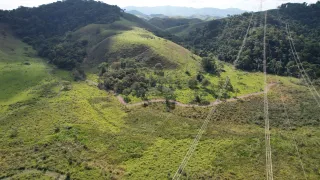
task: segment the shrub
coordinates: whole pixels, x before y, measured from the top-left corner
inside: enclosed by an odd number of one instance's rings
[[[126,103],[130,103],[131,101],[131,100],[127,95],[126,97],[125,95],[124,100]]]
[[[206,58],[202,58],[202,66],[205,71],[212,74],[219,74],[218,68],[216,63],[214,59],[209,57],[204,57]]]
[[[190,79],[188,82],[188,84],[189,88],[194,89],[196,89],[198,84],[198,81],[194,79]]]
[[[204,86],[205,87],[210,85],[211,83],[209,80],[205,79],[202,81],[202,86]]]
[[[73,68],[72,74],[74,78],[75,81],[82,81],[86,79],[86,75],[84,71],[85,70],[75,68],[74,70]]]
[[[200,73],[199,73],[196,78],[198,78],[196,79],[200,82],[202,82],[205,77]]]

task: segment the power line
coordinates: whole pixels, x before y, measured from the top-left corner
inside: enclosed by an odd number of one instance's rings
[[[320,95],[314,86],[311,80],[310,79],[310,78],[305,69],[300,59],[300,58],[297,53],[293,39],[291,35],[290,28],[289,29],[289,24],[287,24],[287,30],[289,37],[290,40],[292,44],[293,48],[294,51],[297,59],[302,69],[304,74],[305,74],[306,78],[319,98],[320,98]]]
[[[310,86],[309,80],[308,82],[306,75],[303,73],[306,71],[303,71],[301,65],[298,60],[297,58],[297,54],[294,50],[294,49],[291,39],[292,41],[291,36],[289,32],[288,26],[286,23],[286,31],[288,35],[288,38],[292,54],[293,54],[293,57],[296,63],[302,78],[306,83],[308,88],[316,102],[317,102],[317,103],[320,108],[320,103],[314,91],[313,92],[314,88],[313,90]]]
[[[244,47],[246,43],[247,37],[248,36],[252,21],[254,13],[255,12],[252,12],[249,22],[249,24],[244,38],[241,46],[236,59],[234,63],[234,66],[237,66],[238,64],[238,62]]]
[[[293,138],[294,144],[294,145],[297,155],[299,159],[299,163],[303,172],[303,173],[305,180],[307,180],[307,178],[304,166],[299,149],[297,144],[297,140],[293,133],[292,132],[290,133],[292,140]],[[283,109],[285,113],[286,117],[286,122],[285,122],[289,127],[293,127],[292,126],[288,113],[287,107],[285,103],[284,96],[283,92],[281,88],[279,88],[280,94],[280,98],[282,103]],[[278,19],[280,22],[279,8],[278,10]],[[278,77],[279,72],[277,70],[276,75],[278,80],[279,75]],[[269,46],[269,55],[272,56],[271,51]],[[280,58],[280,62],[282,65],[282,62]],[[280,83],[280,80],[279,81]]]
[[[181,163],[173,178],[175,180],[175,179],[179,179],[184,169],[188,162],[195,150],[203,134],[204,133],[207,126],[212,115],[216,110],[214,106],[209,112],[209,113],[203,124],[198,132],[197,136],[196,137],[193,142],[189,148],[189,149]]]
[[[272,156],[270,138],[270,128],[269,115],[268,110],[269,112],[268,101],[268,97],[267,78],[267,69],[266,50],[266,41],[267,21],[267,10],[265,13],[264,27],[264,31],[263,48],[264,48],[263,55],[263,59],[264,79],[265,88],[264,93],[264,106],[265,126],[265,130],[266,158],[266,172],[267,180],[273,180],[272,161]]]
[[[193,154],[202,136],[205,131],[213,113],[216,111],[216,107],[214,105],[210,110],[207,116],[198,132],[197,136],[194,139],[194,140],[190,146],[189,149],[183,159],[179,167],[174,175],[173,180],[175,180],[179,179],[183,171],[189,160]],[[225,90],[228,83],[227,81],[226,81],[223,88],[221,89]],[[220,93],[219,98],[218,96],[217,101],[219,101],[222,93]]]

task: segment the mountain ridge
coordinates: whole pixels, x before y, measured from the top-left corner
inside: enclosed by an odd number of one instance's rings
[[[145,7],[131,6],[127,6],[126,8],[125,6],[126,11],[130,11],[135,10],[147,15],[156,14],[163,14],[169,16],[185,16],[185,17],[197,15],[207,15],[223,17],[230,15],[240,14],[245,12],[247,11],[235,8],[220,9],[218,8],[197,8],[187,7],[169,6],[165,6]]]

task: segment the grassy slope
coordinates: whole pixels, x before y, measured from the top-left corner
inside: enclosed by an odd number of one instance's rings
[[[0,158],[0,178],[17,174],[16,178],[20,178],[24,179],[35,174],[40,177],[42,176],[51,177],[41,171],[45,169],[50,170],[55,178],[57,173],[67,175],[67,172],[78,172],[72,177],[96,177],[99,171],[95,170],[89,171],[85,173],[80,173],[83,169],[84,165],[78,166],[78,164],[71,165],[72,161],[76,161],[80,156],[86,158],[88,163],[84,166],[89,166],[100,163],[92,160],[87,160],[106,150],[105,143],[110,137],[119,132],[121,127],[124,127],[124,122],[122,118],[127,114],[120,108],[118,101],[111,95],[94,87],[89,86],[83,82],[79,83],[73,82],[71,91],[59,91],[62,87],[62,82],[68,80],[72,80],[68,72],[55,70],[44,63],[41,59],[27,57],[24,53],[24,47],[28,47],[28,54],[32,57],[35,55],[33,50],[25,44],[11,36],[6,27],[7,36],[3,41],[7,46],[1,46],[0,51],[3,56],[0,62],[2,66],[0,73],[6,75],[1,77],[1,90],[0,113],[0,137]],[[30,62],[30,66],[22,65],[26,61]],[[106,159],[105,155],[101,160]],[[1,30],[5,29],[2,25]],[[11,52],[13,47],[15,51]],[[16,72],[24,72],[21,74]]]
[[[89,85],[84,82],[72,82],[72,91],[59,91],[62,86],[62,80],[71,80],[67,72],[55,70],[44,63],[40,59],[27,57],[22,49],[27,46],[9,35],[4,44],[10,44],[14,42],[15,53],[2,45],[0,50],[2,56],[1,63],[16,69],[1,68],[0,73],[7,73],[6,80],[16,76],[16,72],[23,71],[30,66],[34,68],[24,74],[33,84],[20,77],[4,81],[13,85],[0,87],[4,89],[2,97],[6,97],[7,93],[24,86],[24,90],[14,91],[10,97],[1,100],[0,123],[0,178],[14,175],[18,179],[53,179],[60,175],[69,176],[74,179],[166,179],[173,176],[209,110],[205,108],[184,108],[178,107],[169,114],[164,105],[160,104],[153,105],[146,108],[140,107],[129,109],[121,107],[114,96]],[[246,101],[233,102],[220,105],[211,120],[206,132],[202,138],[197,149],[187,165],[183,178],[196,179],[202,178],[207,179],[263,179],[265,174],[265,162],[263,106],[263,96],[250,98]],[[279,90],[277,86],[270,91],[270,118],[272,130],[272,142],[274,173],[276,179],[303,179],[292,137],[292,133],[296,138],[308,179],[320,179],[319,162],[320,112],[306,88],[297,84],[292,83],[289,78],[281,78],[286,101],[294,128],[287,130],[284,124],[285,117],[279,99]],[[244,81],[249,82],[253,77],[249,74],[243,76]],[[31,66],[20,65],[27,60],[31,62]],[[32,71],[43,73],[41,77]],[[227,72],[231,71],[229,66],[225,68]],[[34,53],[30,53],[30,57],[34,57]],[[89,76],[94,79],[94,74]],[[253,80],[258,85],[258,80]],[[275,80],[272,76],[270,81]],[[229,74],[232,80],[233,75]],[[296,79],[291,80],[296,83]]]
[[[264,123],[263,114],[263,96],[249,98],[250,100],[223,104],[217,108],[216,112],[212,117],[206,132],[199,144],[197,149],[186,167],[183,179],[228,179],[264,179],[265,171]],[[319,138],[320,132],[318,127],[320,123],[319,115],[319,111],[314,101],[306,88],[293,84],[286,78],[280,78],[284,84],[280,86],[284,90],[289,115],[293,128],[286,129],[285,116],[279,97],[279,87],[273,88],[269,96],[270,104],[270,117],[272,132],[272,138],[271,142],[273,157],[274,177],[280,179],[304,179],[297,153],[295,149],[294,136],[301,155],[301,159],[304,165],[308,179],[318,179],[320,175],[318,170],[319,166]],[[128,167],[128,171],[127,179],[147,179],[153,177],[157,179],[163,179],[173,176],[195,135],[194,127],[200,128],[200,123],[194,124],[191,118],[204,119],[209,109],[185,109],[178,107],[173,111],[173,114],[168,116],[160,114],[157,109],[162,109],[157,105],[147,109],[153,113],[143,113],[136,110],[128,116],[140,117],[134,122],[136,127],[141,126],[149,118],[148,127],[142,127],[143,132],[146,132],[149,126],[149,133],[158,138],[154,144],[146,150],[141,158],[129,160],[126,164]],[[175,115],[182,116],[186,118],[181,122]]]
[[[216,92],[214,93],[218,93],[216,88],[217,88],[219,79],[220,80],[225,80],[227,76],[228,77],[229,77],[234,89],[238,89],[240,91],[237,93],[230,93],[230,97],[235,97],[244,95],[263,91],[263,74],[261,73],[250,73],[237,70],[235,70],[233,66],[229,64],[221,62],[219,62],[224,64],[224,68],[225,72],[222,72],[220,76],[213,75],[207,74],[204,76],[212,83],[213,87],[210,86],[206,88],[204,88],[199,85],[197,91],[198,89],[198,92],[203,94],[202,96],[204,100],[212,101],[216,100],[214,94],[210,93],[210,89]],[[195,91],[190,89],[185,85],[184,88],[180,89],[176,91],[177,99],[178,101],[186,103],[190,103],[193,100]]]
[[[181,37],[189,35],[189,33],[197,28],[200,28],[208,24],[210,22],[206,21],[204,22],[203,22],[191,24],[179,26],[166,29],[169,32],[177,36]]]
[[[150,48],[153,52],[169,61],[168,64],[176,64],[182,68],[188,65],[192,66],[192,68],[196,68],[197,61],[200,58],[195,56],[196,60],[192,59],[193,54],[186,49],[170,41],[160,38],[145,30],[138,28],[134,28],[133,30],[124,32],[116,36],[111,39],[112,46],[110,48],[110,53],[116,53],[122,55],[127,50],[135,46],[145,46]],[[154,61],[153,64],[157,64]],[[166,67],[169,68],[171,67]]]
[[[181,17],[174,17],[162,18],[156,17],[149,20],[147,21],[151,24],[162,29],[167,29],[179,26],[185,25],[194,24],[202,22],[202,21],[203,20],[194,18],[195,19],[189,19]]]
[[[216,96],[210,92],[215,88],[211,86],[206,89],[199,86],[199,90],[191,90],[188,86],[188,81],[196,76],[201,67],[200,62],[200,57],[196,56],[186,49],[168,40],[156,36],[152,33],[146,30],[137,27],[137,23],[123,19],[110,25],[96,25],[98,24],[89,25],[80,29],[74,33],[74,37],[78,39],[87,39],[89,42],[89,47],[93,47],[89,50],[89,57],[86,64],[87,64],[94,69],[107,57],[112,61],[116,61],[122,58],[131,58],[148,61],[147,62],[151,68],[157,63],[162,63],[166,69],[165,72],[165,76],[162,80],[166,85],[180,86],[176,91],[177,100],[184,103],[189,103],[193,101],[195,92],[200,92],[205,100],[214,101]],[[221,77],[213,76],[207,74],[206,77],[213,85],[217,85],[220,78],[224,80],[228,75],[235,89],[239,89],[241,93],[233,93],[231,96],[248,94],[261,91],[262,87],[262,73],[247,73],[239,71],[233,69],[231,65],[225,64],[225,71],[227,72],[222,73]],[[156,94],[151,90],[148,98],[157,98],[162,97],[158,94]],[[132,102],[142,101],[131,97]],[[150,76],[154,75],[150,71],[145,70]],[[190,72],[191,76],[187,76],[186,71]],[[137,54],[134,53],[140,50],[142,51]],[[96,71],[91,69],[92,73]]]
[[[44,62],[38,58],[34,57],[35,51],[31,47],[27,45],[22,43],[18,40],[12,37],[8,30],[8,27],[4,25],[0,25],[0,30],[6,33],[0,37],[1,41],[0,48],[0,85],[1,83],[0,92],[0,105],[4,107],[9,104],[31,99],[34,97],[32,92],[38,90],[40,82],[44,82],[48,80],[49,75]],[[30,63],[30,65],[25,65],[26,62]],[[5,109],[1,108],[0,112]]]

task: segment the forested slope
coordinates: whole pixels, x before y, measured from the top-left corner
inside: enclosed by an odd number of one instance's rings
[[[22,39],[25,42],[33,46],[37,51],[39,56],[49,59],[50,62],[61,68],[70,70],[76,67],[79,67],[87,55],[86,49],[88,44],[87,40],[76,41],[71,37],[73,31],[90,24],[111,24],[119,20],[124,19],[133,23],[139,27],[147,29],[162,37],[166,37],[170,39],[169,33],[165,33],[160,29],[133,15],[125,13],[119,7],[110,5],[100,2],[85,0],[67,0],[53,3],[32,8],[22,7],[9,11],[0,11],[0,23],[5,23],[10,25],[13,30],[15,35]]]
[[[290,47],[285,26],[289,24],[296,47],[298,53],[309,75],[313,78],[320,77],[320,53],[319,49],[320,31],[320,21],[319,17],[320,11],[320,1],[315,4],[306,5],[306,3],[302,4],[290,3],[281,5],[278,10],[268,10],[267,23],[267,42],[268,72],[274,73],[278,72],[283,75],[291,75],[298,76],[298,72],[290,51]],[[189,34],[184,36],[182,43],[201,56],[209,56],[212,54],[216,56],[221,60],[233,63],[237,58],[238,53],[250,21],[251,13],[243,13],[245,14],[233,16],[228,18],[211,21],[208,25],[200,28],[195,28]],[[263,36],[263,28],[264,16],[259,12],[254,14],[250,25],[250,29],[246,43],[237,65],[238,68],[250,71],[257,71],[262,70],[262,54],[263,46],[262,42]]]

